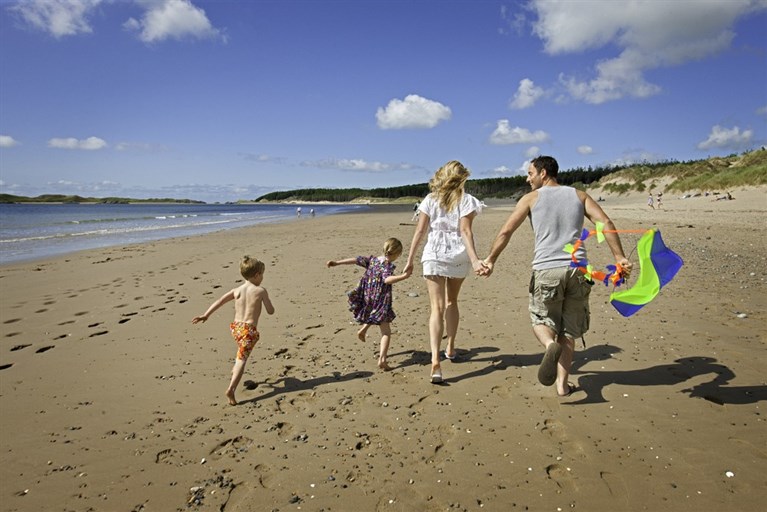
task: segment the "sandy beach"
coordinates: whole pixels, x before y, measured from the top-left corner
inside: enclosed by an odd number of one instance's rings
[[[603,194],[602,205],[620,229],[660,228],[666,244],[682,256],[686,265],[655,301],[630,318],[622,318],[609,303],[609,288],[593,289],[591,329],[576,352],[572,379],[581,390],[562,400],[535,379],[542,351],[532,334],[526,305],[533,237],[528,224],[518,230],[489,279],[469,277],[462,291],[458,362],[444,362],[445,385],[429,384],[428,295],[418,266],[412,278],[395,286],[391,373],[376,368],[377,328],[371,328],[366,343],[358,340],[344,297],[362,275],[356,266],[325,269],[326,260],[379,253],[386,237],[399,237],[408,249],[413,230],[411,205],[375,209],[370,213],[312,218],[158,242],[83,252],[53,259],[0,267],[0,454],[0,510],[5,511],[536,511],[757,511],[767,496],[767,379],[764,367],[767,356],[767,189],[733,190],[734,201],[712,201],[712,197],[664,198],[664,210],[649,210],[642,194],[619,197]],[[241,281],[237,261],[246,253],[266,262],[265,283],[277,312],[260,320],[261,338],[248,363],[236,406],[229,406],[224,395],[236,349],[227,328],[234,311],[227,305],[203,325],[190,324],[214,300]],[[478,251],[484,256],[512,206],[489,206],[475,222]],[[590,259],[600,266],[610,263],[607,250],[590,241]],[[623,242],[629,251],[638,237],[627,236]]]

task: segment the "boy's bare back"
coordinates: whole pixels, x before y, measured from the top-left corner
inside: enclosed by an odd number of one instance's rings
[[[246,282],[233,290],[235,309],[234,321],[248,323],[256,327],[262,310],[262,306],[266,308],[268,314],[273,314],[274,309],[265,288],[246,281]]]

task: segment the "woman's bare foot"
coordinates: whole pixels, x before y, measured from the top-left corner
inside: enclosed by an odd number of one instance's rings
[[[379,358],[378,363],[378,367],[383,370],[388,371],[392,370],[392,369],[388,364],[386,360],[384,359]]]
[[[237,405],[238,403],[235,398],[235,394],[233,390],[227,390],[225,394],[225,395],[228,399],[230,405]]]

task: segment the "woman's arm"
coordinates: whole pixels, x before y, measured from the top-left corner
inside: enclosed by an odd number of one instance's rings
[[[477,212],[475,210],[469,214],[460,218],[459,227],[461,235],[473,268],[476,271],[483,267],[483,262],[478,258],[475,247],[473,233],[473,219],[477,216]]]
[[[430,220],[429,216],[422,211],[417,224],[411,243],[407,260],[404,270],[405,274],[409,274],[412,273],[413,265],[413,260],[416,254],[425,234],[427,233]]]

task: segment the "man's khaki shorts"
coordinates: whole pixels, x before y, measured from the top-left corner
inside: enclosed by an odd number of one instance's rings
[[[588,330],[590,322],[589,299],[592,283],[588,282],[583,273],[577,269],[568,267],[562,267],[553,269],[533,270],[529,288],[529,309],[533,326],[542,324],[551,328],[558,335],[562,335],[574,339],[580,337]]]

